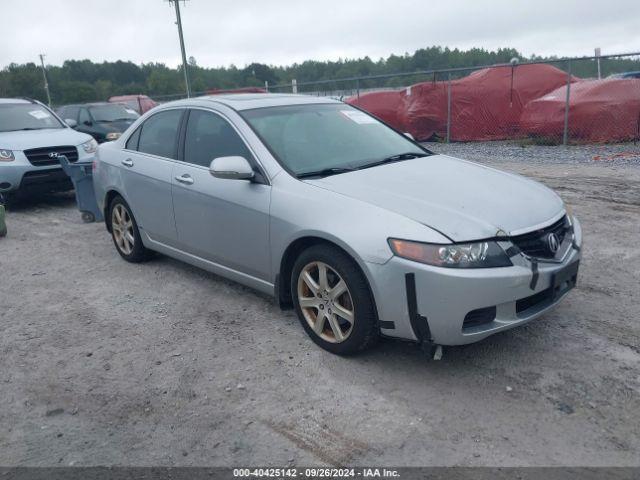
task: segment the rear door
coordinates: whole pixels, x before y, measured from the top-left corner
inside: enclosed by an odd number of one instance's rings
[[[268,244],[269,222],[270,187],[260,171],[252,153],[231,123],[220,115],[209,110],[191,109],[186,122],[182,162],[175,162],[173,173],[173,198],[176,224],[180,249],[248,275],[264,280],[270,278],[270,260]],[[256,181],[219,179],[212,176],[209,171],[210,162],[215,158],[224,156],[241,156],[249,160],[257,174]]]
[[[171,189],[172,185],[172,168],[177,155],[178,133],[185,109],[171,109],[161,111],[149,117],[128,139],[120,164],[126,198],[139,226],[151,239],[166,244],[175,245],[177,238],[173,210]]]

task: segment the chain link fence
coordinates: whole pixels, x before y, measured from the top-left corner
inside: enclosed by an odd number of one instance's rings
[[[269,92],[290,92],[337,98],[353,104],[378,116],[400,130],[408,132],[421,141],[455,142],[510,140],[539,145],[636,142],[640,139],[640,53],[621,54],[542,61],[520,62],[515,59],[509,64],[493,65],[301,82],[267,86]]]

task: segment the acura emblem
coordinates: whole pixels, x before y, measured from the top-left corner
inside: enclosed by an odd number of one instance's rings
[[[554,233],[551,233],[547,235],[547,243],[550,251],[555,254],[558,251],[560,244],[558,236]]]
[[[50,152],[48,156],[53,159],[54,158],[58,158],[58,153],[56,152]]]

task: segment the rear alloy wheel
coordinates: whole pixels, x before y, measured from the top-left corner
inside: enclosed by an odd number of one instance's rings
[[[329,245],[315,245],[304,251],[294,263],[291,282],[291,292],[295,308],[301,323],[305,330],[316,344],[333,353],[345,355],[354,353],[370,347],[377,341],[379,334],[376,311],[366,279],[355,262],[343,252]]]
[[[116,196],[111,203],[109,216],[111,231],[114,243],[119,254],[126,260],[133,263],[138,263],[147,260],[150,255],[150,251],[146,249],[142,243],[136,222],[128,206],[122,197]]]

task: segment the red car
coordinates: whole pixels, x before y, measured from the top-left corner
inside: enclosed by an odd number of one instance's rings
[[[109,98],[107,102],[115,103],[119,103],[124,104],[133,109],[141,115],[158,105],[158,103],[154,101],[146,95],[124,95],[122,96],[114,96]]]

